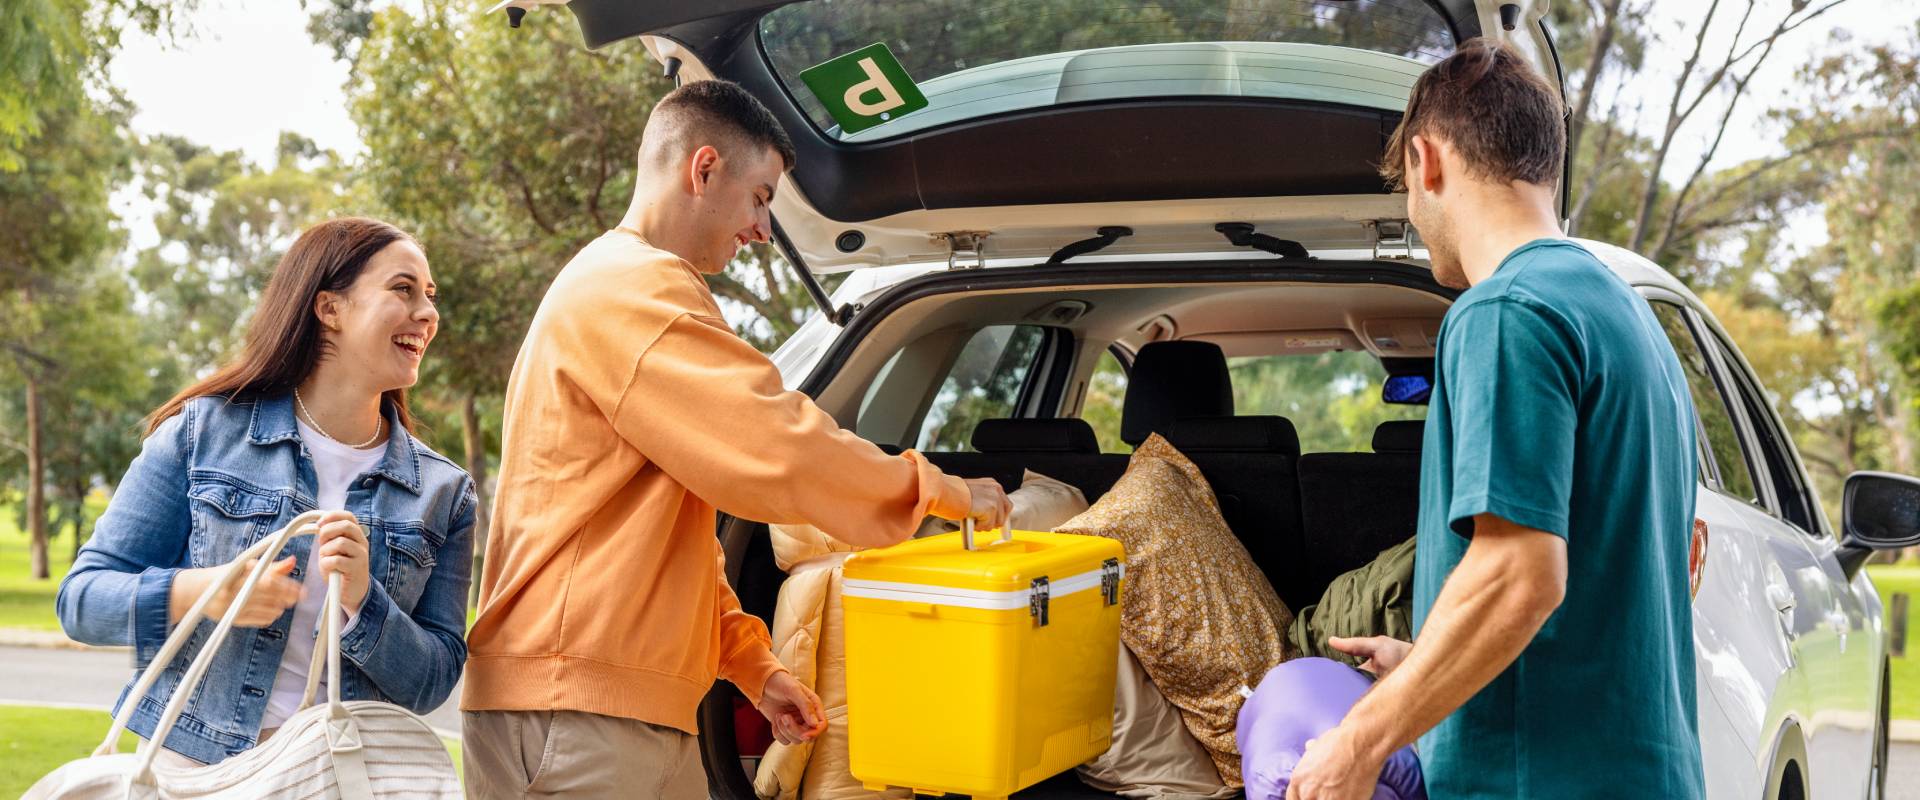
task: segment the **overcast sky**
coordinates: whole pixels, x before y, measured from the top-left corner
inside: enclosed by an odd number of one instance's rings
[[[324,48],[313,43],[306,32],[307,13],[296,0],[207,0],[193,16],[197,35],[170,48],[142,35],[130,34],[109,68],[110,77],[138,107],[132,125],[141,134],[171,133],[220,149],[239,149],[258,162],[270,161],[281,130],[297,131],[322,146],[348,154],[360,153],[360,141],[345,108],[343,86],[348,70]],[[1716,164],[1729,164],[1778,151],[1776,132],[1761,125],[1761,114],[1788,93],[1794,68],[1818,58],[1828,48],[1834,30],[1847,31],[1857,47],[1911,34],[1920,6],[1906,0],[1853,0],[1790,36],[1759,78],[1733,127],[1744,135],[1728,136]],[[1681,21],[1699,15],[1693,3],[1661,3],[1659,30],[1675,31],[1675,40],[1652,49],[1657,63],[1648,71],[1657,76],[1677,67],[1692,42]],[[1703,123],[1686,129],[1667,168],[1684,175],[1713,132]],[[1672,89],[1670,81],[1651,76],[1628,85],[1629,92],[1644,92],[1648,128],[1656,124]],[[123,196],[119,204],[138,245],[153,241],[138,200]],[[1762,0],[1763,10],[1784,0]],[[533,13],[568,13],[555,7]],[[474,2],[481,9],[491,2]]]

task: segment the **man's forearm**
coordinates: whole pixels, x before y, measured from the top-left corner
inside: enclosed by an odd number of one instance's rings
[[[1484,515],[1476,520],[1477,537],[1443,587],[1425,621],[1418,641],[1404,661],[1355,705],[1343,724],[1380,759],[1415,740],[1478,693],[1520,655],[1559,603],[1565,586],[1564,542],[1556,537]]]

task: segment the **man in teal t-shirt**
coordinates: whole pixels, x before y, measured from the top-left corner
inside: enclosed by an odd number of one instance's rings
[[[1694,414],[1681,366],[1646,302],[1583,247],[1561,238],[1554,201],[1564,142],[1559,98],[1523,61],[1499,46],[1474,41],[1423,75],[1388,149],[1388,177],[1408,186],[1410,217],[1427,243],[1436,281],[1464,289],[1442,324],[1423,450],[1414,604],[1415,644],[1386,639],[1332,640],[1335,648],[1364,657],[1381,679],[1338,727],[1316,740],[1295,772],[1288,798],[1367,798],[1387,754],[1415,740],[1431,798],[1704,797],[1698,737],[1687,558],[1697,485]]]

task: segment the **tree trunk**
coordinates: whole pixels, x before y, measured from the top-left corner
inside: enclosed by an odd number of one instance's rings
[[[1894,403],[1894,407],[1886,419],[1886,431],[1892,451],[1892,471],[1904,474],[1911,475],[1915,473],[1915,449],[1912,434],[1912,412],[1902,407],[1900,403]]]
[[[1586,166],[1583,184],[1568,218],[1568,236],[1579,235],[1589,208],[1589,204],[1597,190],[1602,173],[1610,167],[1612,147],[1618,124],[1619,126],[1617,105],[1610,109],[1594,151],[1594,158]]]
[[[1599,78],[1605,67],[1609,50],[1618,25],[1618,14],[1623,0],[1607,0],[1602,4],[1601,15],[1590,38],[1590,51],[1578,93],[1570,111],[1567,149],[1577,157],[1579,143],[1586,123]]]
[[[27,522],[29,532],[31,573],[32,579],[43,580],[50,578],[49,568],[45,485],[45,461],[42,437],[41,400],[38,380],[29,369],[26,378],[26,415],[28,461]]]
[[[474,483],[477,497],[473,535],[473,565],[468,602],[470,606],[477,604],[486,555],[487,542],[490,523],[490,493],[484,436],[477,411],[476,392],[469,391],[462,400],[461,413],[467,469]]]

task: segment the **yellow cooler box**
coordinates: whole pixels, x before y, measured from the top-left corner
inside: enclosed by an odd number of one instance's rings
[[[870,788],[901,785],[925,794],[963,794],[999,799],[1094,758],[1108,749],[1111,736],[1124,556],[1120,543],[1100,537],[1016,531],[975,549],[968,530],[855,554],[844,564],[844,599],[850,764],[852,775]]]

